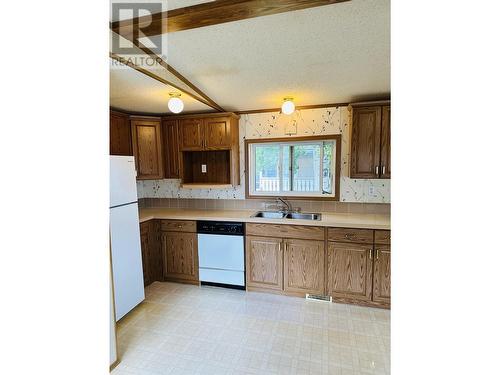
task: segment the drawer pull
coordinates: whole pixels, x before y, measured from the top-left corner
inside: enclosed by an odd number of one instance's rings
[[[353,233],[346,233],[345,236],[345,238],[351,240],[354,236],[355,238],[355,234]]]

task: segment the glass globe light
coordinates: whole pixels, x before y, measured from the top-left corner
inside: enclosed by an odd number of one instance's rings
[[[281,108],[282,113],[288,115],[292,114],[295,110],[295,105],[292,98],[285,98]]]
[[[170,111],[174,113],[181,113],[184,107],[183,101],[177,96],[178,97],[171,97],[168,102],[168,107]]]

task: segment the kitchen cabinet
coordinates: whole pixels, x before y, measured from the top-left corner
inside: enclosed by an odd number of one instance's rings
[[[162,121],[162,133],[164,156],[164,177],[169,178],[176,179],[180,178],[180,159],[178,121],[176,120],[169,120],[164,118]]]
[[[390,304],[391,279],[391,266],[390,268],[391,258],[390,245],[375,245],[375,253],[373,277],[373,301],[385,303]]]
[[[179,119],[180,135],[180,147],[181,151],[228,150],[232,148],[235,142],[238,143],[238,116],[231,114],[226,114],[222,116],[219,115],[216,117],[206,115],[205,117],[197,116],[193,118],[183,118]]]
[[[161,244],[163,257],[164,277],[166,280],[186,282],[196,284],[198,284],[199,277],[198,273],[198,249],[196,229],[196,225],[194,221],[175,221],[161,220]]]
[[[149,222],[145,222],[140,224],[140,235],[141,249],[142,259],[143,273],[144,285],[145,287],[151,284],[150,275],[150,269],[149,264],[151,256],[150,253],[149,234]]]
[[[391,272],[390,263],[390,231],[385,230],[352,229],[344,228],[327,228],[327,261],[326,288],[327,294],[337,301],[382,307],[390,307]]]
[[[132,144],[131,135],[130,120],[128,115],[126,114],[114,111],[110,111],[110,130],[109,134],[110,140],[110,155],[132,156]]]
[[[163,281],[163,262],[160,245],[159,224],[157,220],[150,220],[140,224],[140,237],[144,280],[144,287],[155,281]]]
[[[358,300],[371,301],[372,292],[373,245],[350,243],[329,242],[328,247],[328,268],[327,293],[333,297],[344,298],[349,298]]]
[[[391,174],[391,158],[390,127],[390,106],[382,106],[382,117],[381,140],[381,157],[380,178],[390,178]]]
[[[246,266],[247,286],[252,290],[270,290],[290,295],[303,296],[307,294],[324,294],[325,251],[324,242],[324,228],[310,226],[271,224],[249,223],[246,226]]]
[[[131,117],[132,140],[133,152],[136,162],[137,180],[154,179],[159,179],[163,178],[163,160],[161,140],[161,123],[159,118],[149,118]]]
[[[387,103],[374,102],[361,104],[351,105],[352,117],[350,171],[350,178],[364,178],[369,179],[386,178],[390,178],[390,105]]]
[[[283,286],[283,279],[282,275],[283,265],[282,242],[281,238],[246,236],[246,283],[248,287],[253,287],[276,290],[282,290]]]
[[[225,117],[220,118],[208,118],[204,120],[205,136],[205,148],[208,150],[216,150],[227,149],[231,148],[231,118]]]
[[[324,241],[316,241],[293,239],[284,239],[284,246],[285,251],[284,258],[284,291],[287,292],[318,294],[322,295],[324,292],[324,268],[325,252]]]
[[[179,120],[180,132],[180,147],[182,151],[200,151],[204,149],[204,139],[203,118],[188,118]]]
[[[235,186],[240,184],[239,161],[239,117],[233,113],[217,113],[217,114],[170,116],[166,119],[178,121],[180,160],[180,177],[184,185],[188,185],[192,188],[212,186]]]

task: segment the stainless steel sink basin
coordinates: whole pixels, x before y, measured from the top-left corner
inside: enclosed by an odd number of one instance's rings
[[[265,218],[276,219],[280,219],[285,217],[285,213],[278,211],[260,211],[255,214],[251,216],[256,217]]]
[[[260,211],[251,216],[256,217],[274,219],[280,219],[285,218],[287,219],[314,220],[318,221],[321,220],[321,214],[317,213],[286,213],[278,211]]]
[[[321,214],[315,213],[288,213],[285,217],[285,218],[290,219],[311,220],[321,220]]]

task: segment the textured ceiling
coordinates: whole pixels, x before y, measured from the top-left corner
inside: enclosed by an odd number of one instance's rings
[[[167,104],[170,97],[168,92],[180,92],[171,86],[166,85],[158,81],[131,68],[125,66],[119,69],[110,69],[110,105],[115,108],[135,112],[157,114],[162,113],[169,113]],[[203,112],[212,110],[213,109],[197,101],[186,95],[180,96],[184,102],[184,112]]]
[[[234,22],[168,34],[164,41],[167,45],[166,54],[168,62],[226,110],[247,110],[279,107],[284,96],[293,96],[297,105],[309,105],[353,101],[385,96],[390,93],[390,0],[353,0],[348,2]],[[121,96],[135,96],[130,102],[138,106],[146,106],[151,97],[141,97],[133,89]]]

